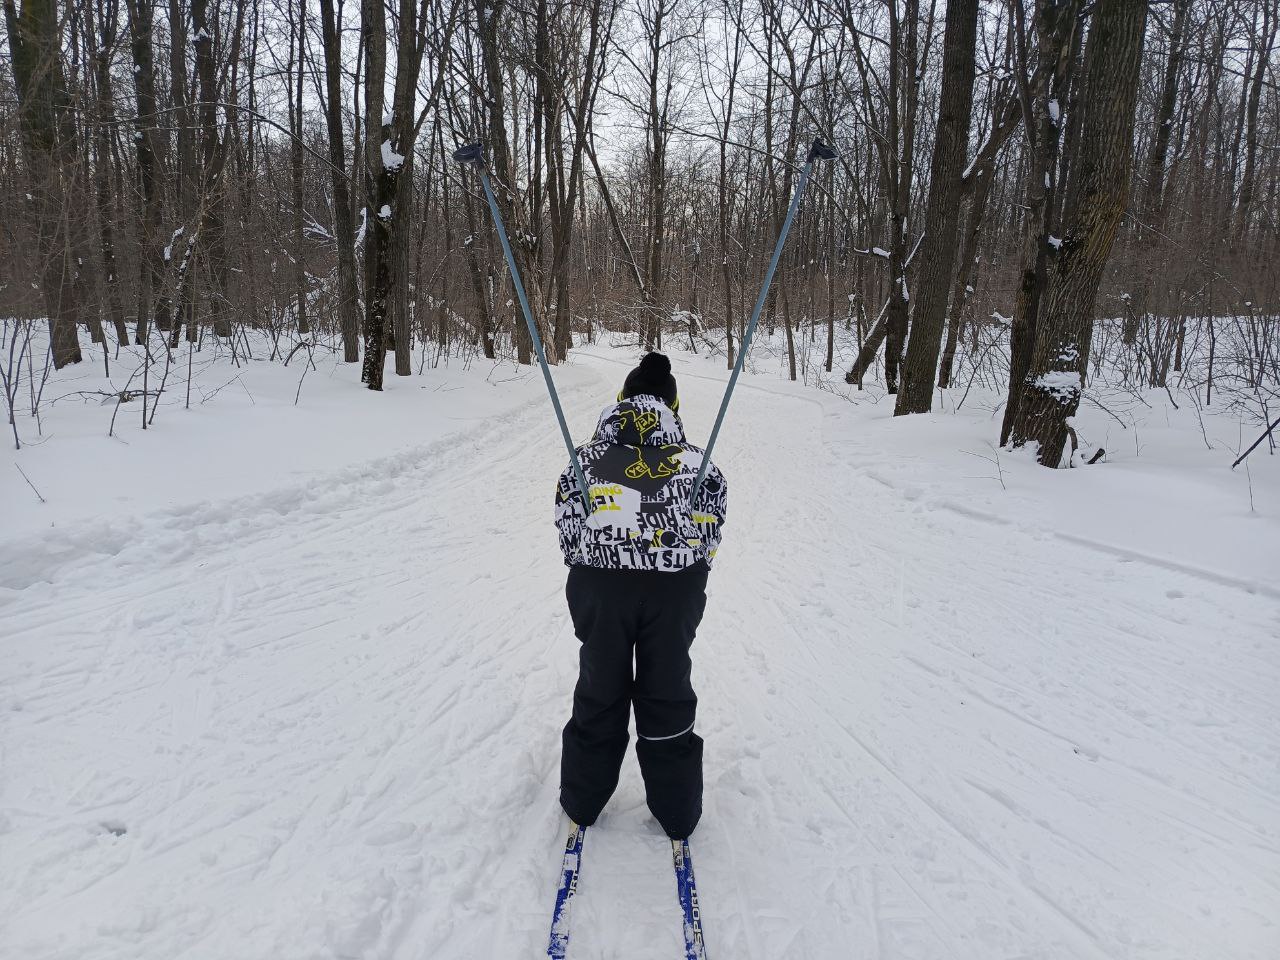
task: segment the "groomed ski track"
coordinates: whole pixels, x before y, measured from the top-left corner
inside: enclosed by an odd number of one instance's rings
[[[543,954],[563,846],[555,792],[559,744],[577,664],[550,510],[564,456],[545,397],[502,416],[460,425],[450,438],[305,485],[4,543],[0,555],[0,955],[31,960],[302,960],[306,958],[532,958]],[[762,377],[743,377],[715,457],[730,479],[729,521],[694,659],[706,756],[706,813],[693,845],[709,955],[720,960],[1270,959],[1280,954],[1280,651],[1280,606],[1274,594],[1074,541],[1069,515],[1034,532],[926,502],[864,469],[874,452],[841,422],[841,401]],[[669,847],[648,817],[632,751],[617,796],[589,837],[572,922],[571,957],[673,960],[683,951]],[[563,397],[575,438],[584,438],[626,372],[617,357],[577,352]],[[683,413],[694,443],[705,440],[726,378],[677,365]]]

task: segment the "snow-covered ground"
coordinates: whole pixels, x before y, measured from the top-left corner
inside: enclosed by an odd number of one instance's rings
[[[114,440],[105,436],[111,408],[63,400],[44,413],[44,443],[9,454],[47,501],[9,464],[0,479],[0,956],[27,959],[533,958],[544,950],[558,869],[557,756],[577,664],[551,515],[552,487],[565,459],[537,370],[458,364],[363,392],[356,369],[321,363],[293,403],[301,368],[252,363],[206,369],[190,411],[167,404],[145,435],[125,404]],[[1171,406],[1155,394],[1132,404],[1126,428],[1098,408],[1081,412],[1081,436],[1108,449],[1107,463],[1056,473],[994,448],[993,397],[953,390],[934,415],[892,420],[890,399],[786,383],[764,353],[758,375],[744,377],[715,456],[731,481],[729,520],[694,658],[706,755],[706,813],[693,845],[712,958],[969,958],[1271,960],[1280,952],[1280,465],[1264,448],[1234,473],[1227,469],[1242,438],[1237,422]],[[673,960],[683,948],[668,849],[648,815],[632,759],[613,802],[587,839],[571,957]],[[556,374],[575,435],[584,439],[637,357],[635,350],[586,345]],[[675,365],[691,439],[707,436],[726,377],[721,361],[677,353]],[[85,368],[57,378],[48,396],[103,386],[99,373]]]

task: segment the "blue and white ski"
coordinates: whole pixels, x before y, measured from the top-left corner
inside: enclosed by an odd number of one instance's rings
[[[685,946],[685,960],[706,960],[706,956],[700,908],[692,860],[689,845],[687,840],[671,840],[678,895],[683,915],[683,927]]]
[[[569,923],[573,897],[576,893],[586,827],[570,822],[570,830],[565,847],[561,880],[557,893],[551,927],[547,956],[553,960],[565,960],[570,931]]]

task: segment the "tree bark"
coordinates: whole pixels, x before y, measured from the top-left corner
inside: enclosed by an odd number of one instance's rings
[[[670,93],[669,83],[664,91],[660,82],[661,55],[666,43],[664,39],[665,20],[669,12],[665,0],[657,0],[651,21],[647,17],[644,26],[647,34],[648,54],[646,79],[648,96],[647,129],[648,231],[646,257],[646,281],[643,292],[644,312],[642,324],[642,343],[645,351],[660,347],[660,306],[667,209],[666,195],[667,187],[666,152],[670,132],[667,124]]]
[[[370,390],[382,391],[385,361],[389,295],[391,280],[389,260],[393,189],[383,164],[385,80],[386,76],[386,27],[385,8],[382,0],[362,0],[362,30],[365,59],[365,130],[366,224],[364,258],[365,315],[363,328],[364,348],[362,379]]]
[[[337,262],[338,313],[343,345],[344,362],[353,363],[359,361],[359,308],[354,244],[355,236],[350,193],[350,184],[346,163],[345,136],[341,96],[342,62],[342,44],[333,0],[320,0],[323,48],[325,60],[325,113],[328,136],[331,182],[333,193],[334,227]]]
[[[82,360],[77,329],[82,294],[73,251],[69,205],[72,200],[62,177],[76,165],[74,128],[62,69],[59,23],[59,4],[52,0],[26,0],[19,13],[12,0],[4,0],[7,31],[19,102],[19,125],[30,178],[30,196],[35,203],[42,292],[49,318],[52,360],[56,369]]]
[[[1159,233],[1164,227],[1164,180],[1177,96],[1179,74],[1183,59],[1185,20],[1191,0],[1174,0],[1174,14],[1162,82],[1161,95],[1156,114],[1153,145],[1146,162],[1146,174],[1139,205],[1142,221],[1135,232],[1143,246],[1141,279],[1122,328],[1122,342],[1131,345],[1137,341],[1140,321],[1149,306],[1150,293],[1163,239]]]
[[[903,376],[895,407],[895,415],[930,412],[955,255],[962,180],[966,158],[972,109],[978,0],[948,0],[940,109],[935,138],[921,252],[922,258],[909,343],[903,368]]]
[[[135,344],[146,343],[153,314],[159,330],[168,330],[170,325],[170,305],[165,282],[165,270],[161,238],[163,201],[161,175],[165,144],[158,129],[157,103],[153,46],[154,0],[126,0],[130,27],[130,46],[134,69],[137,128],[134,134],[138,183],[142,201],[139,219],[140,254]]]
[[[506,122],[506,101],[502,59],[498,45],[498,32],[506,7],[506,0],[475,0],[480,24],[479,35],[487,97],[488,122],[495,196],[501,215],[508,228],[512,251],[525,288],[532,317],[550,363],[557,363],[556,343],[546,337],[543,284],[536,253],[540,239],[534,232],[523,201],[517,192],[517,177]],[[517,359],[522,364],[532,363],[532,346],[526,334],[521,335],[525,324],[521,316],[516,322]]]
[[[208,313],[215,336],[228,339],[232,334],[227,298],[228,278],[225,237],[225,191],[222,181],[226,145],[218,129],[218,86],[214,60],[213,31],[217,28],[209,21],[207,0],[191,0],[192,25],[195,29],[193,42],[199,103],[199,130],[201,142],[201,180],[200,203],[203,213],[200,231],[209,271]],[[198,337],[192,318],[188,322],[188,339],[194,342]]]
[[[1249,81],[1245,112],[1245,159],[1234,220],[1234,234],[1237,243],[1243,243],[1246,239],[1251,218],[1255,185],[1257,156],[1259,143],[1258,130],[1258,119],[1263,83],[1277,35],[1278,19],[1276,5],[1273,1],[1261,4],[1262,16],[1262,28],[1257,40],[1257,65]]]
[[[729,225],[731,201],[729,195],[727,152],[733,117],[737,78],[740,67],[743,33],[741,27],[741,3],[735,0],[738,4],[738,16],[733,17],[734,25],[734,38],[733,51],[726,80],[726,96],[723,116],[720,124],[718,194],[718,222],[721,253],[721,269],[724,293],[724,324],[726,339],[726,361],[728,370],[735,366],[735,344],[733,326],[733,305],[732,272],[729,260]]]
[[[310,332],[307,310],[308,286],[305,252],[306,245],[304,207],[303,101],[306,17],[307,11],[306,0],[297,0],[296,18],[291,18],[291,24],[296,36],[296,58],[291,76],[292,94],[290,108],[291,127],[290,162],[293,211],[295,296],[296,300],[295,319],[297,333],[304,336]]]
[[[1046,287],[1060,144],[1061,105],[1071,79],[1073,38],[1078,30],[1083,0],[1037,0],[1035,27],[1038,35],[1039,60],[1034,77],[1027,78],[1025,61],[1019,68],[1024,125],[1030,142],[1026,187],[1026,213],[1023,232],[1022,263],[1010,333],[1010,378],[1000,443],[1007,444],[1017,418],[1036,340],[1042,290]],[[1021,4],[1014,4],[1015,12],[1021,12]]]
[[[907,282],[909,259],[907,225],[913,175],[915,124],[919,82],[917,63],[919,0],[905,0],[902,20],[906,20],[906,37],[902,39],[902,23],[896,13],[896,4],[890,4],[890,75],[889,142],[896,154],[884,159],[883,164],[889,171],[889,223],[891,232],[889,254],[889,297],[885,325],[885,380],[887,393],[896,394],[899,388],[899,369],[908,332],[910,297]]]
[[[99,239],[107,312],[116,333],[118,343],[122,346],[129,344],[129,336],[125,320],[115,252],[115,208],[111,192],[111,138],[116,124],[110,67],[110,51],[114,47],[117,25],[114,17],[95,18],[93,5],[85,7],[85,36],[93,66],[96,118],[93,141],[94,162],[93,167],[95,192],[99,223]]]
[[[1086,49],[1084,87],[1081,104],[1080,148],[1074,161],[1063,210],[1064,237],[1051,277],[1020,410],[1012,431],[1012,444],[1038,443],[1037,460],[1046,467],[1059,466],[1069,434],[1069,420],[1078,408],[1087,367],[1097,288],[1127,202],[1132,168],[1134,119],[1147,9],[1146,0],[1104,0],[1098,6]]]

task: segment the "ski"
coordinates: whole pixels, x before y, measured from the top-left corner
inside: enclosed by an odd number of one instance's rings
[[[683,929],[685,945],[685,960],[706,960],[706,956],[700,908],[692,860],[688,840],[671,840],[678,895],[683,915]]]
[[[570,911],[577,886],[586,827],[570,822],[570,829],[565,846],[561,879],[556,898],[551,927],[547,956],[553,960],[564,960],[568,946],[570,929]]]

